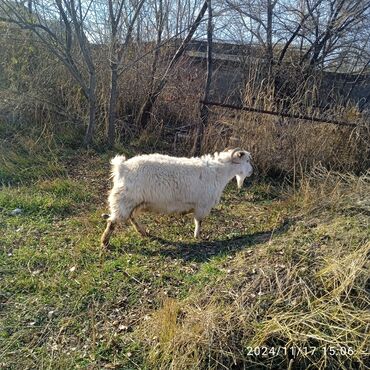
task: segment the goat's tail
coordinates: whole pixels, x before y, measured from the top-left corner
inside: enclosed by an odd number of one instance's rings
[[[126,157],[122,155],[118,155],[113,158],[112,158],[110,162],[111,164],[111,177],[113,178],[113,182],[114,181],[120,177],[121,177],[122,167],[121,165],[126,161]]]

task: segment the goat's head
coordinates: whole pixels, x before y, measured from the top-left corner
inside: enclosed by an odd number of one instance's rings
[[[250,153],[246,151],[239,148],[229,150],[231,162],[236,168],[236,175],[237,185],[239,189],[243,186],[244,179],[251,176],[253,172],[253,168],[251,162],[252,158]]]

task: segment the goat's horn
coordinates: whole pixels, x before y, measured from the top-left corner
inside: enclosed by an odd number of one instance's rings
[[[231,153],[231,159],[233,159],[236,152],[237,153],[239,151],[241,151],[241,148],[235,148]]]

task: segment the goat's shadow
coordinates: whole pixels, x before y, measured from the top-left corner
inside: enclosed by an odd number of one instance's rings
[[[155,256],[160,255],[175,259],[181,259],[185,261],[198,262],[205,262],[214,257],[225,254],[232,255],[244,249],[260,244],[264,243],[271,239],[272,235],[276,236],[287,232],[293,223],[290,219],[290,221],[284,221],[279,227],[272,230],[237,236],[231,238],[215,240],[211,241],[207,240],[202,240],[194,242],[190,242],[169,241],[157,236],[149,236],[150,241],[157,241],[161,246],[155,249],[142,245],[138,248],[133,246],[129,246],[121,247],[127,252],[133,252],[149,256]]]

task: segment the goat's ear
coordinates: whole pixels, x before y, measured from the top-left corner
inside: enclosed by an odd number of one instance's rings
[[[242,158],[245,154],[245,152],[241,152],[243,151],[239,152],[238,151],[237,156],[238,158]]]

